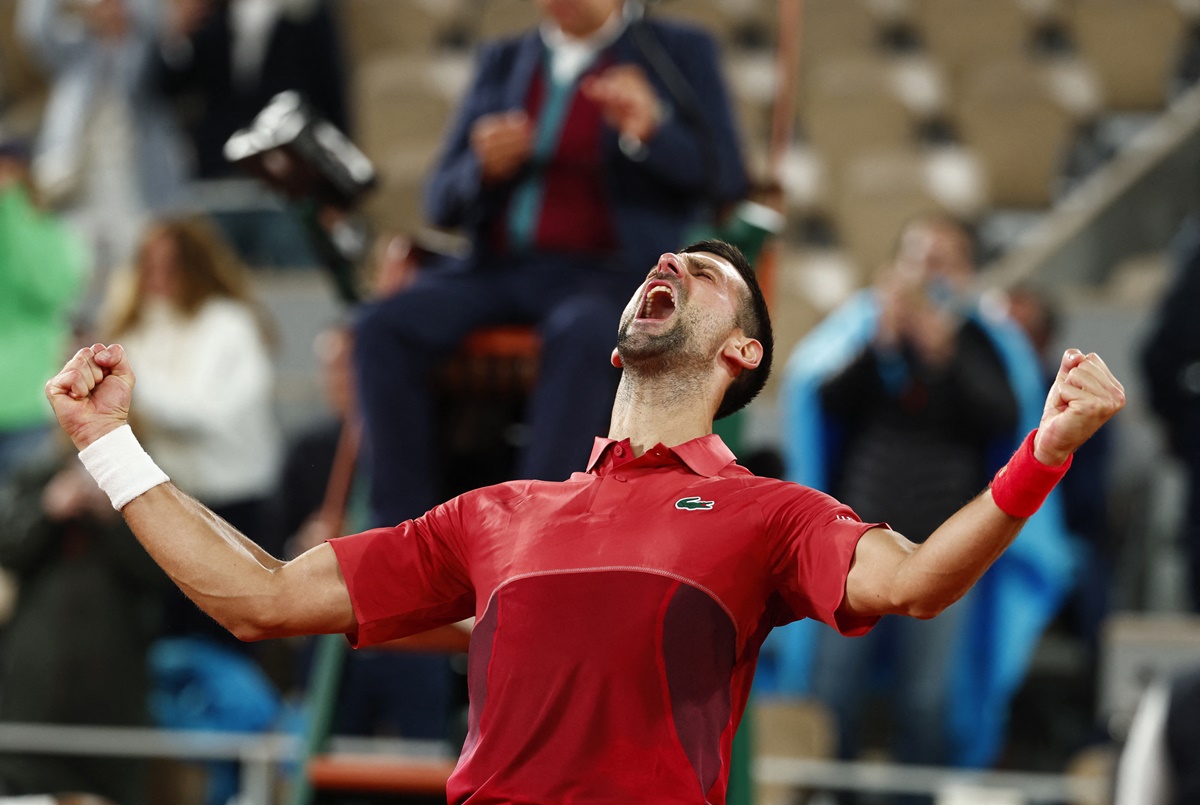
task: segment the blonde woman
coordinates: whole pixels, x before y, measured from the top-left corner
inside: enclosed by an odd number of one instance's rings
[[[251,294],[247,271],[206,219],[178,218],[154,222],[142,236],[132,271],[114,291],[110,306],[111,336],[139,360],[137,427],[142,439],[160,455],[164,469],[180,487],[214,509],[232,523],[242,523],[250,535],[260,534],[265,500],[275,490],[283,445],[273,407],[274,373],[271,351],[273,337],[268,321]]]

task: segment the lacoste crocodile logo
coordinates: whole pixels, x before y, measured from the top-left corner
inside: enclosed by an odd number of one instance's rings
[[[682,510],[710,510],[714,508],[715,502],[710,500],[703,500],[696,496],[682,498],[675,503],[675,508]]]

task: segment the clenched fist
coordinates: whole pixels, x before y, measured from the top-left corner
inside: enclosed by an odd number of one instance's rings
[[[1034,456],[1042,463],[1049,466],[1060,466],[1080,446],[1125,405],[1125,393],[1122,385],[1114,376],[1100,357],[1094,353],[1086,354],[1071,348],[1064,355],[1056,378],[1049,392],[1034,444]]]
[[[81,450],[102,436],[127,423],[135,377],[122,347],[116,344],[107,346],[98,343],[78,351],[45,386],[46,394],[61,427],[71,439],[77,449]]]

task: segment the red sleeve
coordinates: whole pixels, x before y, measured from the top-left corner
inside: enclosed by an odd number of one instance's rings
[[[418,633],[474,616],[474,591],[461,549],[459,498],[435,508],[423,516],[391,528],[376,529],[330,541],[349,592],[358,628],[346,636],[356,648]]]
[[[862,522],[852,509],[824,493],[792,483],[786,483],[760,497],[768,523],[768,535],[771,542],[771,569],[777,590],[791,610],[791,616],[782,622],[803,618],[816,619],[836,629],[843,635],[856,636],[866,633],[878,622],[879,617],[854,617],[839,611],[845,595],[846,579],[858,541],[869,529],[886,525]]]

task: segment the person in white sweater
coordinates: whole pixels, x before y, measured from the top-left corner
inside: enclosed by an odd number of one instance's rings
[[[181,487],[252,537],[266,533],[267,502],[275,490],[282,460],[283,441],[273,406],[274,378],[271,324],[251,294],[247,270],[206,220],[194,217],[161,220],[146,228],[131,271],[114,283],[109,304],[110,333],[139,360],[138,431]],[[169,615],[171,631],[207,630],[200,622],[182,625]]]

